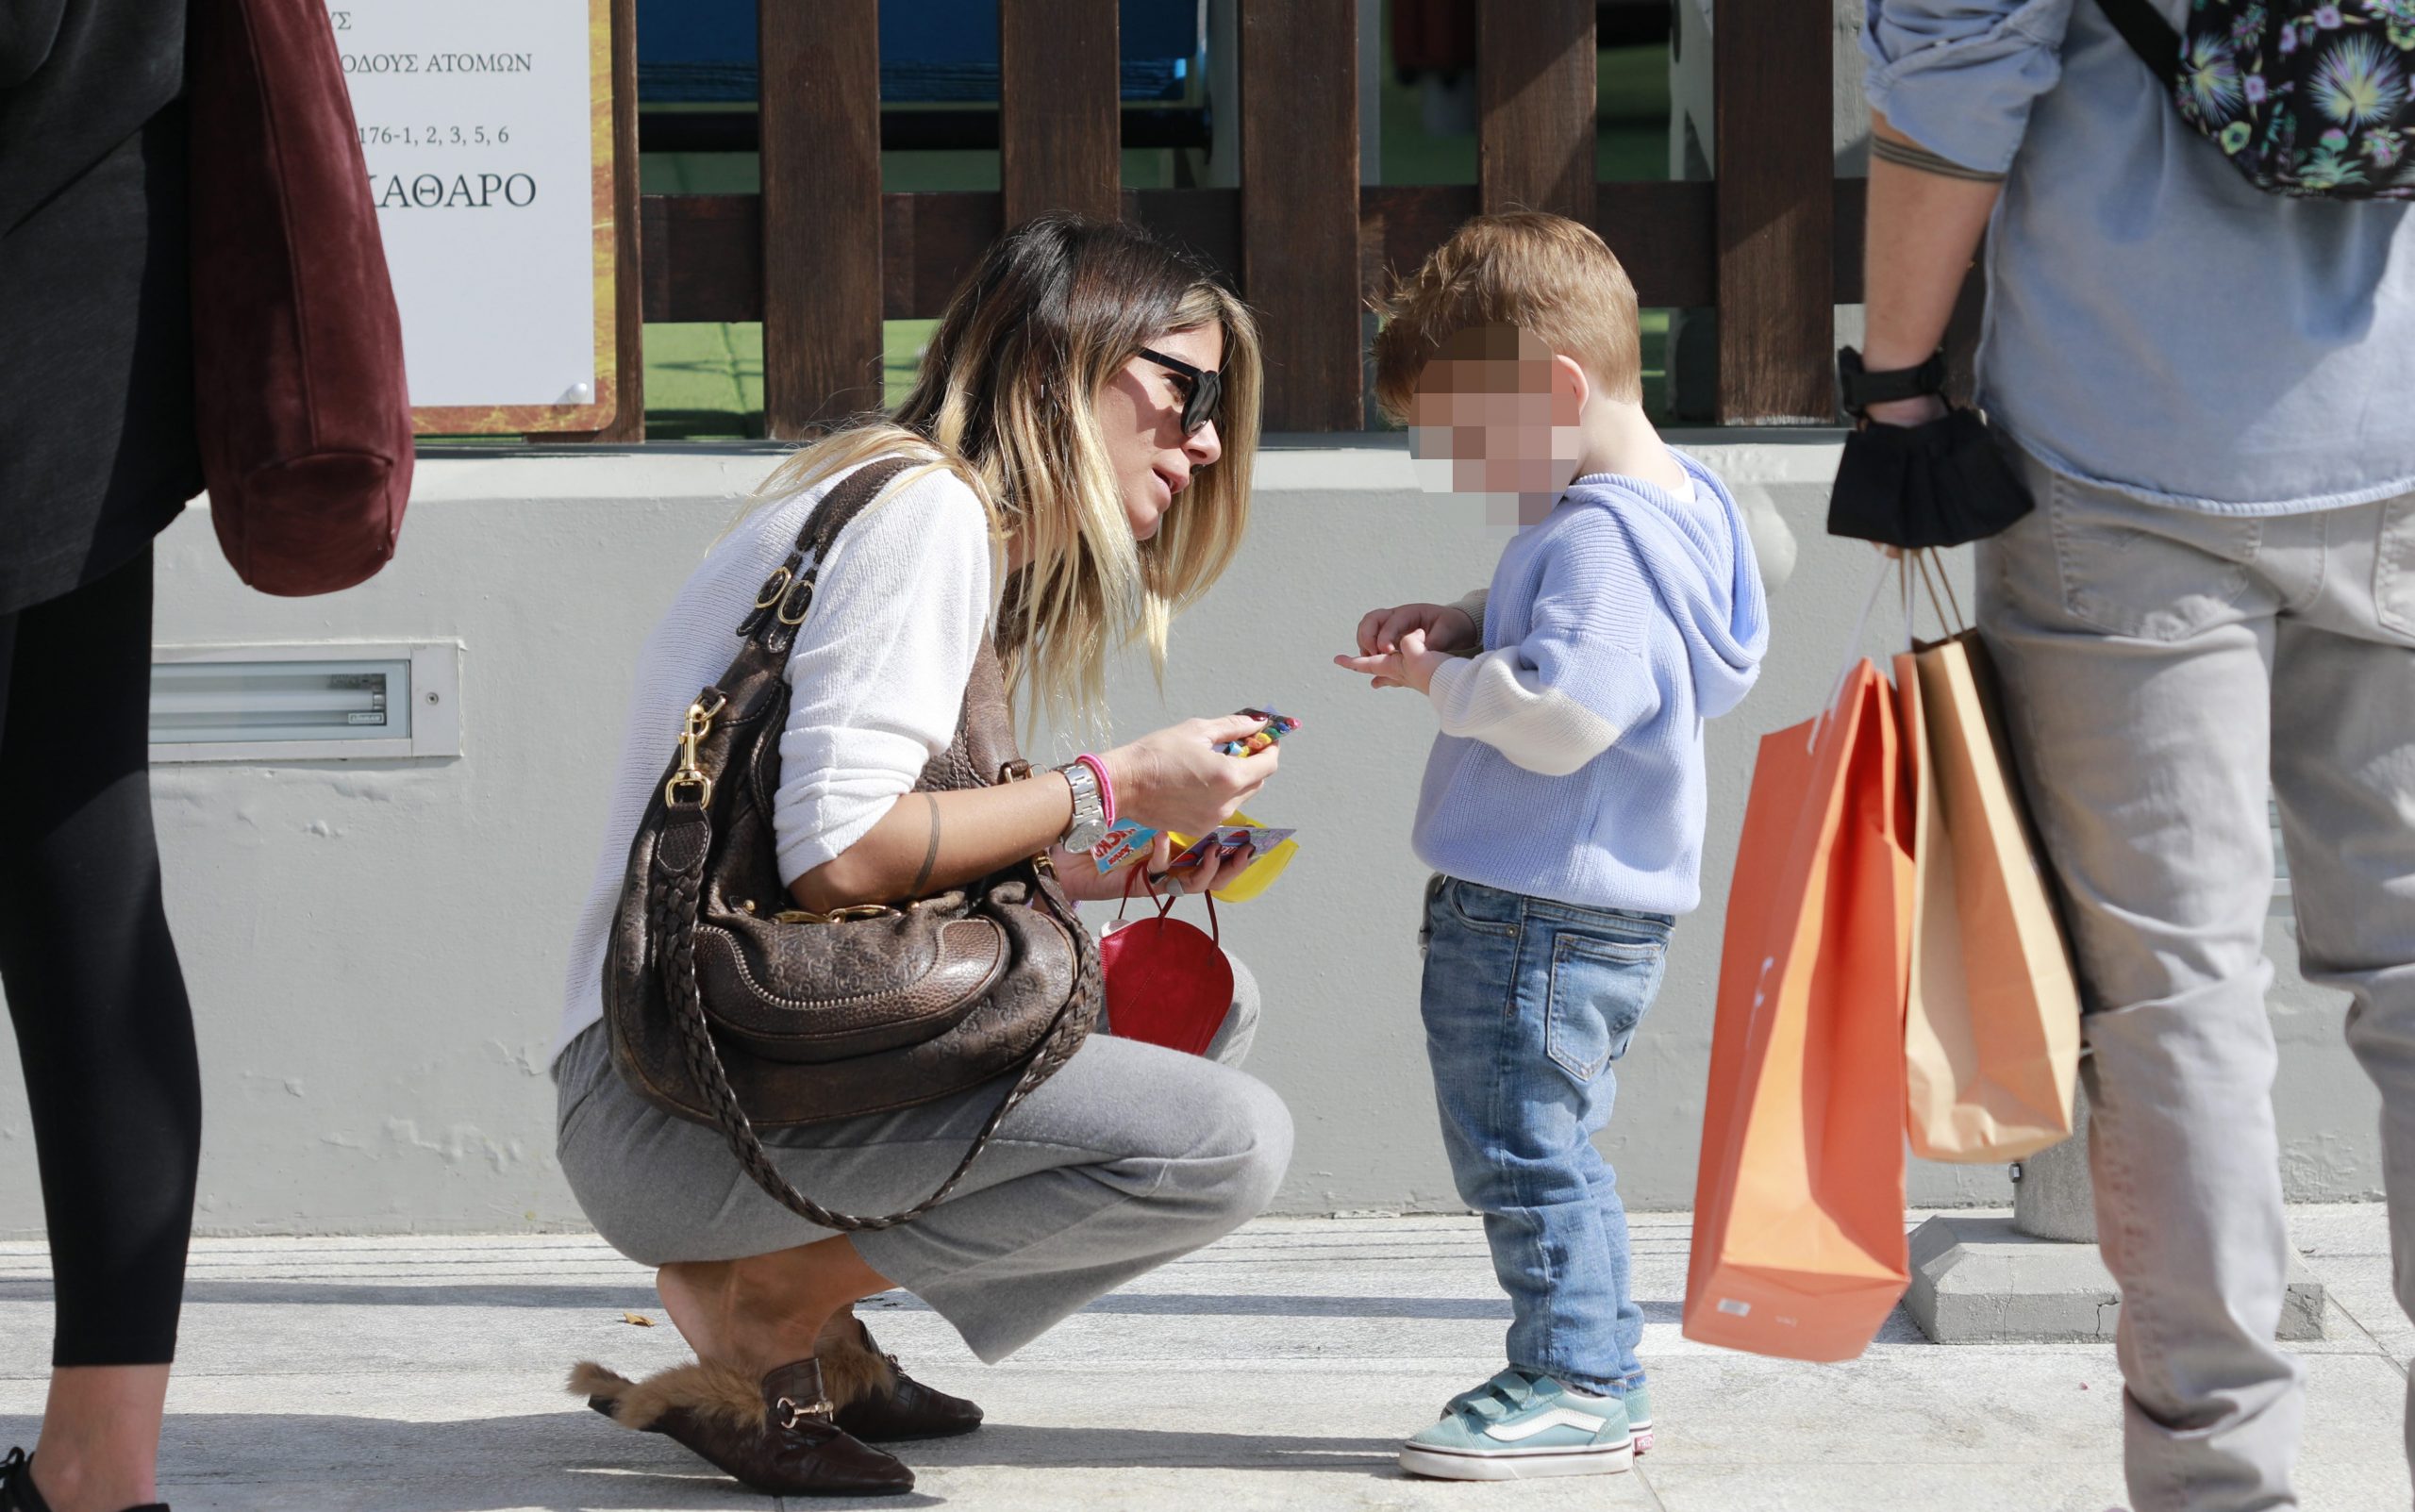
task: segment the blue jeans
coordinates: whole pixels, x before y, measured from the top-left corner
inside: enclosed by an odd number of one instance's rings
[[[1426,889],[1422,1006],[1444,1141],[1460,1197],[1483,1216],[1497,1275],[1514,1308],[1507,1341],[1509,1365],[1589,1393],[1621,1395],[1645,1379],[1636,1354],[1643,1317],[1631,1293],[1629,1235],[1612,1171],[1591,1141],[1609,1120],[1616,1085],[1610,1065],[1624,1053],[1661,980],[1673,920],[1665,915],[1575,906],[1437,875]]]

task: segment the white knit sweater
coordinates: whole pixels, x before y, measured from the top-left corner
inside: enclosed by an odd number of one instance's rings
[[[986,515],[963,482],[941,471],[893,491],[847,526],[833,544],[786,669],[794,695],[780,746],[781,773],[774,817],[782,879],[790,882],[838,856],[868,832],[953,739],[970,671],[988,623],[992,571]],[[690,702],[724,671],[740,645],[733,632],[824,495],[844,474],[755,513],[709,552],[642,648],[594,881],[573,937],[562,1023],[554,1053],[601,1017],[605,944],[639,822],[670,756]]]

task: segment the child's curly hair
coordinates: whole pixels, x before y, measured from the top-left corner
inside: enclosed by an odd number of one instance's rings
[[[1591,229],[1565,217],[1523,209],[1466,221],[1410,277],[1396,280],[1377,309],[1386,320],[1374,343],[1378,404],[1392,421],[1405,424],[1421,373],[1445,341],[1464,328],[1490,324],[1513,325],[1533,333],[1558,354],[1573,357],[1614,398],[1640,403],[1641,387],[1638,302],[1634,288],[1618,258]]]

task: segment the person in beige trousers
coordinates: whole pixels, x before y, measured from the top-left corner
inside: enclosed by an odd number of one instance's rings
[[[2003,675],[2011,747],[2065,903],[2083,989],[2094,1189],[2103,1253],[2124,1290],[2117,1348],[2125,1382],[2126,1470],[2136,1512],[2226,1512],[2299,1506],[2293,1473],[2304,1405],[2303,1367],[2273,1342],[2290,1255],[2272,1092],[2277,1063],[2261,941],[2274,880],[2266,794],[2277,797],[2306,976],[2349,993],[2348,1040],[2381,1091],[2384,1163],[2400,1303],[2415,1310],[2415,226],[2404,203],[2287,200],[2258,192],[2187,125],[2094,0],[1872,0],[1865,41],[1874,136],[1869,204],[1866,369],[1901,373],[1932,356],[1983,233],[1990,284],[1977,398],[2036,502],[2033,511],[1977,548],[1980,624]],[[1870,405],[1873,424],[1917,424],[1942,411],[1934,396]],[[2156,0],[2164,20],[2180,25],[2189,0]]]

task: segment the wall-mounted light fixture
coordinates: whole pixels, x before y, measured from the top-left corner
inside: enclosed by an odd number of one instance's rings
[[[460,753],[458,643],[320,645],[162,647],[154,650],[150,701],[151,757],[156,762],[226,761],[248,762],[458,756]]]

